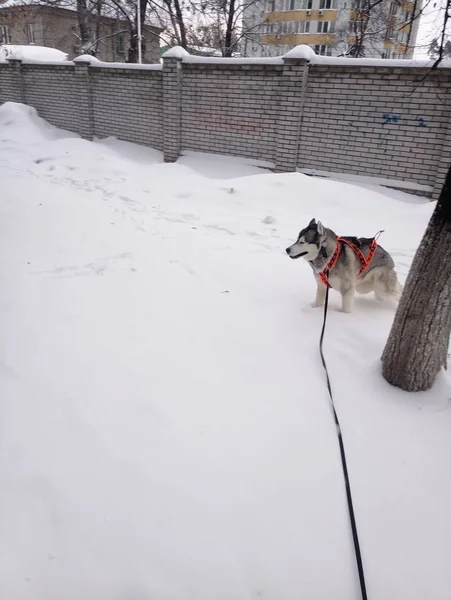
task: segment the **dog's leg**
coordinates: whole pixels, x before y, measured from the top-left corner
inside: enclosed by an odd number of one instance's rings
[[[351,313],[353,309],[354,303],[354,288],[350,287],[351,288],[346,288],[341,290],[342,302],[342,307],[341,311],[345,313]]]
[[[403,286],[397,281],[397,275],[394,269],[387,272],[383,271],[380,277],[376,280],[374,290],[376,298],[380,301],[392,298],[392,299],[398,302],[402,294]]]
[[[317,284],[317,291],[315,301],[310,305],[315,308],[323,306],[325,301],[327,287],[322,282],[319,277],[315,277]]]

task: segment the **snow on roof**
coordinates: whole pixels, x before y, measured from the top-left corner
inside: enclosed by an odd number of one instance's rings
[[[41,62],[45,63],[67,61],[68,54],[53,48],[31,45],[2,45],[0,48],[0,62],[5,62],[10,59],[15,60],[21,60],[25,62]]]

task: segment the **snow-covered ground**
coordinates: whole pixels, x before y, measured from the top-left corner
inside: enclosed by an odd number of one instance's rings
[[[336,434],[318,353],[322,312],[309,307],[316,287],[308,264],[289,260],[283,250],[313,216],[342,234],[369,236],[385,228],[381,244],[392,253],[403,280],[434,205],[421,199],[293,174],[272,174],[232,159],[186,156],[177,164],[163,164],[159,152],[111,140],[92,143],[48,126],[27,107],[7,103],[0,108],[0,529],[0,598],[13,600],[354,600],[359,594]],[[325,348],[345,440],[369,594],[372,600],[448,600],[451,592],[451,385],[443,375],[430,393],[410,395],[388,386],[380,376],[380,357],[395,310],[368,297],[359,297],[353,315],[338,313],[339,297],[333,292]]]

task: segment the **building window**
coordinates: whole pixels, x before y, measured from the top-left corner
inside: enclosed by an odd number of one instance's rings
[[[335,29],[335,22],[325,21],[319,21],[317,25],[317,33],[333,33]]]
[[[337,0],[320,0],[320,4],[319,6],[320,10],[329,9],[336,9],[337,7]]]
[[[276,24],[268,24],[267,29],[267,33],[273,34],[273,33],[285,35],[288,34],[300,34],[309,33],[310,29],[310,21],[286,21]]]
[[[270,13],[271,12],[275,12],[275,0],[267,0],[266,11]]]
[[[394,37],[394,28],[392,27],[388,27],[386,31],[386,39],[389,40],[393,39]]]
[[[27,24],[27,32],[28,44],[35,44],[35,37],[34,28],[34,24]]]
[[[408,39],[408,35],[407,32],[403,31],[398,31],[397,36],[397,41],[398,43],[407,44]]]
[[[390,6],[390,10],[389,11],[390,15],[396,16],[398,9],[398,5],[396,2],[392,2]]]
[[[304,10],[311,9],[312,7],[312,0],[295,0],[295,10]]]
[[[306,10],[313,8],[312,7],[312,0],[277,0],[277,2],[274,1],[275,7],[272,9],[268,8],[268,12],[273,12],[274,10],[281,11]],[[272,0],[268,0],[268,6],[270,6]]]
[[[117,34],[116,37],[116,52],[119,54],[125,54],[125,39],[123,34]]]
[[[310,29],[310,21],[298,21],[296,22],[295,23],[295,33],[300,34],[309,33]]]
[[[331,46],[325,45],[315,45],[314,50],[317,55],[331,56],[332,54],[332,50]]]
[[[0,44],[8,44],[10,43],[10,39],[9,28],[8,26],[0,26]]]

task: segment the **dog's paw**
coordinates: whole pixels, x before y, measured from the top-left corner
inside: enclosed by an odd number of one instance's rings
[[[310,307],[313,308],[320,308],[324,306],[324,304],[322,303],[318,303],[314,302],[310,304]]]

